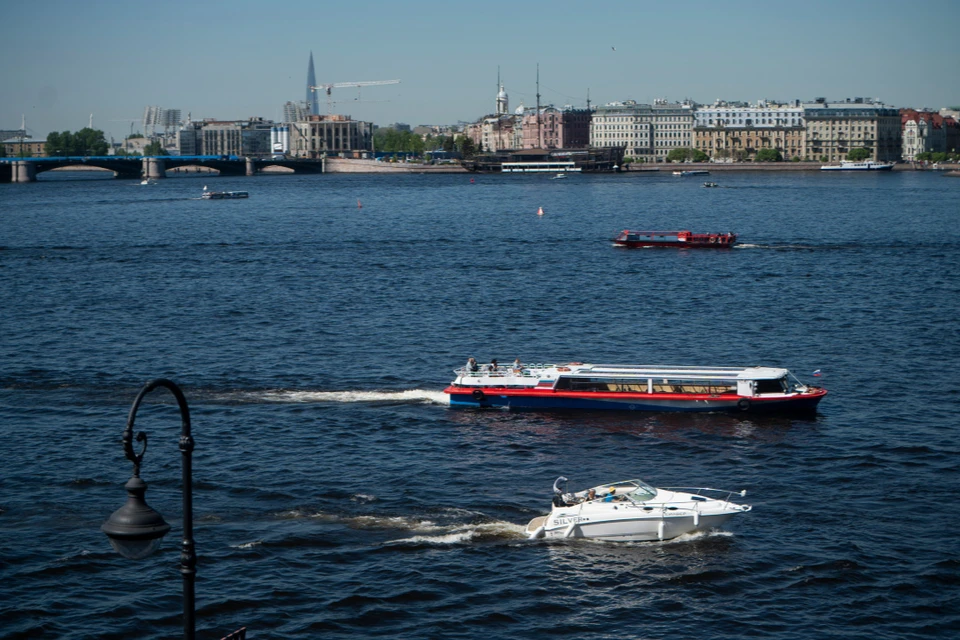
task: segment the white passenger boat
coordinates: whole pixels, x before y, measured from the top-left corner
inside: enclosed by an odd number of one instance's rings
[[[825,165],[821,166],[820,170],[853,171],[879,171],[892,170],[895,163],[885,163],[873,161],[851,161],[843,160],[840,165]]]
[[[563,364],[527,364],[505,367],[487,365],[483,370],[466,367],[455,370],[456,378],[444,391],[449,395],[451,407],[504,407],[513,409],[558,410],[578,409],[674,412],[815,413],[818,404],[827,393],[825,389],[804,384],[783,367],[703,367],[648,365],[599,365],[571,362]]]
[[[574,493],[566,493],[566,478],[561,476],[555,481],[553,507],[549,514],[535,518],[528,523],[525,532],[529,539],[546,539],[589,538],[607,541],[647,541],[668,540],[685,534],[717,528],[735,515],[751,511],[752,506],[730,502],[733,495],[746,496],[746,491],[735,492],[706,488],[655,488],[640,480],[630,480],[601,485]]]

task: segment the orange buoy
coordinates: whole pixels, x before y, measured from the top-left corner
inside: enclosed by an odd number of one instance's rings
[[[542,207],[539,207],[538,210],[537,215],[540,216],[544,215],[544,213]]]
[[[358,198],[357,203],[357,205],[358,209],[362,209],[362,204],[360,200]]]

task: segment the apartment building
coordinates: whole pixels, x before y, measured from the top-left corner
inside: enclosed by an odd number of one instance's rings
[[[586,148],[590,140],[591,111],[584,109],[575,109],[569,106],[559,108],[549,106],[538,109],[527,110],[522,117],[522,149],[567,149]]]
[[[290,123],[290,154],[296,157],[309,158],[318,158],[328,155],[350,157],[373,151],[373,123],[353,120],[347,115],[333,114],[329,115],[310,115],[304,120]]]
[[[826,162],[837,162],[843,160],[852,149],[863,148],[870,152],[870,159],[877,161],[897,161],[902,153],[902,130],[899,110],[869,98],[856,98],[834,103],[819,98],[811,103],[803,103],[806,141],[806,158]]]
[[[672,149],[693,147],[693,130],[695,106],[692,102],[670,103],[665,100],[656,100],[653,105],[641,104],[630,100],[621,102],[613,102],[596,108],[592,115],[589,140],[590,147],[625,147],[625,156],[648,162],[664,162]]]
[[[805,130],[803,116],[804,110],[798,101],[787,104],[770,101],[759,101],[755,104],[718,101],[712,105],[698,107],[695,112],[694,137],[694,147],[714,159],[752,160],[761,149],[774,149],[779,151],[784,159],[802,158],[806,155],[804,150]]]

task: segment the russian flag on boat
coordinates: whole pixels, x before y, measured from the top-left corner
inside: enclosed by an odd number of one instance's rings
[[[821,377],[822,375],[822,374],[820,369],[818,369],[814,371],[812,375],[815,377]]]

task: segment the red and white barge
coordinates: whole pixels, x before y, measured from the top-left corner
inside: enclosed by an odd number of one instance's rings
[[[612,241],[614,246],[632,248],[662,247],[685,248],[732,248],[736,243],[738,234],[730,233],[694,233],[687,230],[675,231],[638,231],[624,230]]]

